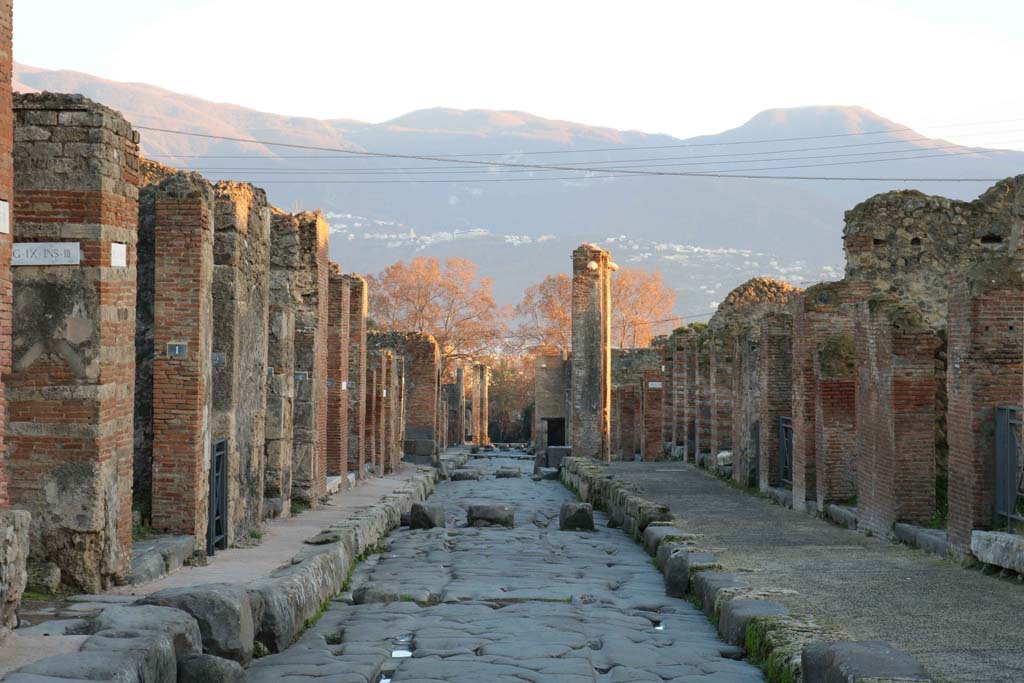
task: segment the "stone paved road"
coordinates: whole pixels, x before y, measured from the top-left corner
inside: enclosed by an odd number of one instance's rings
[[[558,508],[573,497],[556,481],[535,482],[525,474],[532,470],[532,461],[497,458],[469,462],[486,474],[480,481],[441,482],[430,501],[444,503],[448,514],[448,529],[394,531],[384,552],[359,566],[353,585],[401,595],[402,599],[384,604],[349,605],[341,597],[288,651],[258,660],[249,670],[251,682],[412,683],[624,683],[647,681],[683,683],[744,683],[764,680],[759,670],[735,658],[736,649],[721,642],[704,615],[687,602],[665,596],[662,578],[641,548],[620,531],[606,529],[602,515],[596,515],[597,532],[563,532],[558,529]],[[515,505],[516,528],[465,528],[465,507],[474,501]],[[498,466],[520,467],[523,478],[494,478]]]
[[[1024,683],[1024,585],[965,569],[935,556],[839,527],[800,512],[788,510],[730,486],[706,472],[684,462],[659,463],[611,463],[609,472],[629,483],[644,496],[667,505],[688,531],[704,535],[700,545],[713,552],[729,571],[743,571],[742,579],[759,588],[781,589],[772,599],[819,621],[838,625],[856,639],[882,639],[915,656],[940,683]]]

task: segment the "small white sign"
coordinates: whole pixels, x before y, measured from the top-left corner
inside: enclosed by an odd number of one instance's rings
[[[0,199],[0,233],[6,234],[10,234],[10,206],[9,202]]]
[[[111,243],[111,267],[127,267],[127,248],[125,243]]]
[[[347,380],[343,380],[342,382],[341,380],[341,387],[340,387],[343,391],[348,389],[348,382]]]
[[[12,266],[52,265],[78,265],[81,261],[81,254],[80,243],[76,242],[30,243],[14,243],[12,254]]]
[[[648,383],[648,387],[653,389],[654,388],[662,388],[663,384],[659,381],[651,381]]]

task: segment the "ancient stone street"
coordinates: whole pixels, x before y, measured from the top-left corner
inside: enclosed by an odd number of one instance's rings
[[[334,683],[360,683],[380,681],[431,683],[558,683],[664,681],[683,683],[738,683],[763,680],[759,669],[736,659],[740,650],[721,641],[706,616],[687,601],[666,597],[663,579],[641,547],[620,530],[607,528],[607,517],[596,511],[594,532],[559,531],[559,510],[575,497],[556,480],[532,480],[533,459],[499,457],[469,460],[467,467],[480,469],[482,478],[442,482],[428,502],[445,506],[448,527],[425,530],[397,529],[387,540],[382,553],[369,558],[354,571],[351,591],[332,601],[323,616],[287,651],[257,660],[249,670],[249,680],[258,683],[330,680]],[[466,527],[466,508],[476,504],[510,505],[515,508],[515,527]],[[497,477],[498,470],[515,468],[523,475]]]

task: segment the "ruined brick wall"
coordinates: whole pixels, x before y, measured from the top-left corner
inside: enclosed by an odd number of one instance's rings
[[[269,281],[268,345],[268,384],[265,427],[265,498],[266,516],[277,514],[288,516],[291,505],[294,428],[293,415],[295,396],[295,329],[296,313],[300,300],[291,282],[301,267],[298,222],[294,216],[280,212],[273,212],[271,228],[271,255]]]
[[[455,416],[455,423],[451,430],[456,438],[450,442],[454,444],[461,444],[465,443],[467,430],[466,411],[467,402],[466,395],[466,381],[463,368],[460,367],[456,369],[455,396],[455,400],[451,406]]]
[[[534,417],[535,425],[535,440],[537,453],[545,453],[549,444],[548,431],[550,420],[565,420],[565,391],[563,366],[565,359],[565,353],[556,347],[550,346],[535,350]]]
[[[367,353],[365,408],[365,418],[362,424],[363,442],[365,451],[364,458],[364,467],[369,469],[375,476],[380,476],[381,472],[379,468],[378,456],[381,446],[379,437],[381,429],[380,424],[381,415],[380,386],[380,370],[377,366],[380,362],[374,358],[374,354]]]
[[[14,121],[13,116],[12,83],[13,64],[12,49],[12,0],[0,0],[0,202],[7,204],[8,223],[0,232],[0,510],[9,506],[6,427],[8,415],[4,387],[4,377],[10,372],[11,360],[11,293],[12,281],[10,268],[12,235],[10,221],[12,216],[14,179],[13,158]]]
[[[400,443],[400,452],[413,456],[435,458],[439,449],[438,417],[440,412],[438,407],[440,378],[440,348],[432,335],[418,332],[391,332],[387,333],[374,333],[372,345],[378,348],[391,348],[404,359],[404,422],[405,434]]]
[[[474,442],[480,445],[490,445],[489,430],[489,392],[490,368],[482,363],[476,363],[473,368],[474,379],[473,406]]]
[[[683,391],[681,416],[684,445],[684,457],[689,461],[694,461],[696,454],[697,445],[698,383],[698,348],[697,335],[691,331],[683,340],[681,357]]]
[[[331,262],[329,276],[327,381],[328,387],[326,461],[326,475],[346,477],[348,469],[349,428],[348,423],[348,397],[350,294],[351,290],[349,280],[342,274],[337,264]]]
[[[964,555],[969,551],[971,530],[992,528],[994,495],[994,410],[996,406],[1021,406],[1021,383],[1024,378],[1021,337],[1024,320],[1024,284],[1019,264],[1007,257],[977,264],[967,272],[952,278],[949,299],[948,329],[949,333],[949,403],[948,426],[949,440],[948,541],[955,555]]]
[[[733,338],[734,345],[733,352],[734,361],[733,384],[732,440],[733,460],[732,479],[742,486],[757,486],[757,469],[759,465],[760,399],[760,330],[756,326],[739,329]]]
[[[814,370],[818,384],[815,397],[815,446],[816,500],[818,509],[823,512],[828,503],[848,502],[856,496],[855,379],[855,343],[852,334],[841,333],[826,337],[818,347],[814,357]]]
[[[664,386],[664,380],[665,374],[660,369],[644,371],[640,386],[640,418],[641,434],[640,445],[641,459],[645,461],[654,461],[663,454],[664,434],[663,408]]]
[[[707,339],[709,363],[709,386],[707,396],[710,406],[710,426],[709,435],[712,454],[732,450],[733,386],[733,372],[735,344],[731,331],[720,330],[709,333]]]
[[[892,524],[898,521],[924,523],[935,513],[935,391],[934,354],[938,342],[935,334],[917,310],[888,299],[874,298],[856,308],[856,367],[857,515],[859,527],[884,535],[891,534]]]
[[[150,477],[137,475],[148,460],[152,484],[145,491],[151,495],[152,527],[165,532],[195,536],[195,550],[205,549],[209,512],[209,450],[211,437],[212,377],[211,353],[213,344],[214,196],[212,187],[198,174],[172,174],[158,186],[146,187],[140,207],[139,236],[153,248],[147,250],[149,277],[144,279],[139,268],[138,302],[148,301],[151,318],[148,355],[140,354],[141,366],[150,368],[149,377],[137,372],[136,397],[149,397],[148,412],[136,413],[136,430],[142,418],[148,416],[153,430],[149,453],[136,451],[136,483],[147,481]]]
[[[293,282],[301,301],[296,314],[295,351],[296,382],[295,387],[292,498],[311,505],[326,493],[327,399],[328,395],[327,378],[328,292],[328,244],[329,226],[321,213],[304,212],[297,215],[302,268],[297,272]]]
[[[143,513],[142,508],[148,508],[152,497],[153,446],[153,376],[154,354],[154,310],[156,267],[156,198],[158,193],[156,184],[141,187],[139,194],[139,215],[137,231],[136,306],[134,416],[133,459],[133,507]],[[142,519],[145,524],[150,524],[149,514]]]
[[[613,386],[620,385],[639,384],[647,371],[660,371],[663,362],[661,349],[646,347],[648,348],[612,349],[611,354],[611,382]]]
[[[671,455],[674,448],[674,422],[673,417],[675,410],[674,402],[675,397],[673,365],[675,340],[670,336],[660,338],[660,345],[662,356],[660,368],[663,380],[662,403],[662,435],[663,441],[661,449],[663,455]]]
[[[14,100],[15,140],[13,154],[15,171],[14,238],[17,242],[71,242],[81,246],[79,264],[18,266],[13,269],[13,365],[7,386],[9,411],[10,502],[32,512],[31,549],[33,558],[58,564],[65,584],[93,593],[127,577],[131,544],[131,504],[135,359],[136,236],[138,215],[138,136],[119,114],[79,96],[45,94],[20,95]],[[54,252],[72,254],[70,245]]]
[[[763,491],[779,485],[779,418],[792,416],[792,400],[793,328],[792,317],[786,313],[769,313],[761,319],[759,344],[760,448],[759,488]]]
[[[671,349],[671,361],[667,369],[671,376],[671,408],[666,415],[672,446],[672,455],[679,457],[685,457],[688,440],[686,413],[686,403],[689,390],[686,372],[688,339],[692,333],[688,328],[679,328],[673,332],[670,339]]]
[[[640,406],[640,384],[635,384],[618,386],[620,402],[618,411],[619,421],[617,428],[619,446],[618,457],[623,460],[633,460],[640,452],[641,427],[640,422],[641,413]]]
[[[352,274],[343,276],[348,280],[350,288],[349,333],[349,367],[348,414],[349,436],[348,454],[350,471],[355,471],[360,479],[366,476],[365,466],[368,456],[365,427],[367,416],[368,381],[366,340],[367,330],[368,293],[366,280],[360,276]]]
[[[246,536],[261,523],[265,482],[265,433],[267,392],[269,284],[271,226],[270,212],[264,191],[247,184],[221,181],[215,185],[213,308],[213,400],[211,426],[213,440],[227,439],[228,544]]]
[[[698,336],[696,348],[695,407],[695,454],[712,453],[711,426],[713,411],[712,405],[710,345],[706,332]]]
[[[610,398],[611,380],[610,331],[610,291],[611,273],[615,268],[609,253],[593,245],[585,244],[574,250],[572,257],[573,272],[572,289],[572,376],[570,384],[571,398],[571,431],[570,442],[575,456],[590,456],[610,460]]]

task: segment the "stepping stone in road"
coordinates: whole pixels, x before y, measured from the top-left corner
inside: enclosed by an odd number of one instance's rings
[[[467,520],[468,526],[479,527],[493,526],[514,527],[514,508],[508,505],[492,504],[475,504],[467,507]]]
[[[560,529],[564,531],[579,531],[583,530],[590,531],[594,531],[593,510],[590,503],[567,502],[561,506],[559,519],[560,523]]]

